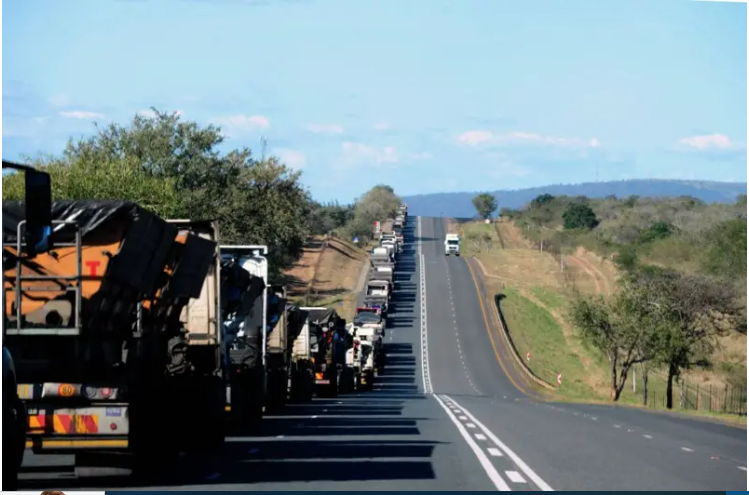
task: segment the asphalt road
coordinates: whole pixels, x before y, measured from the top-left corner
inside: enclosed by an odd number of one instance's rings
[[[388,367],[372,392],[289,406],[279,414],[267,417],[253,437],[230,437],[221,455],[210,458],[186,458],[149,486],[133,486],[121,478],[75,479],[70,456],[26,456],[19,490],[81,488],[127,490],[655,490],[746,490],[747,430],[632,409],[582,405],[552,404],[539,399],[534,388],[516,367],[490,319],[491,308],[483,306],[478,295],[482,289],[463,258],[443,256],[444,223],[440,218],[410,218],[405,234],[407,246],[398,261],[393,312],[386,338]]]

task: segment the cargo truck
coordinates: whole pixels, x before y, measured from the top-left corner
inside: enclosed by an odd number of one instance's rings
[[[215,224],[191,222],[171,224],[128,201],[56,201],[51,207],[53,249],[30,260],[21,258],[25,213],[23,203],[3,201],[4,309],[9,321],[4,329],[5,343],[15,358],[19,395],[28,410],[28,445],[38,454],[65,452],[74,454],[78,475],[99,474],[107,468],[145,475],[183,451],[217,449],[224,441],[223,417],[224,409],[220,332],[217,317],[204,302],[218,297]],[[168,426],[155,418],[169,418]]]
[[[268,289],[267,246],[237,246],[223,245],[219,248],[221,263],[221,321],[224,334],[224,365],[228,372],[225,394],[230,423],[236,428],[247,429],[261,419],[266,402],[267,381],[266,364],[267,355]]]

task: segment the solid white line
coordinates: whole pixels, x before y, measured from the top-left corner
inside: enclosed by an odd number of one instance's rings
[[[489,454],[495,457],[502,457],[503,455],[499,449],[493,447],[489,448],[486,450],[490,453]]]
[[[470,436],[462,425],[446,406],[440,398],[435,395],[434,397],[447,414],[451,420],[455,425],[474,453],[495,487],[500,491],[510,491],[509,487],[496,470],[491,462],[483,451]]]
[[[747,467],[738,466],[738,470],[739,469],[743,471],[747,471]]]
[[[517,483],[526,483],[526,481],[522,476],[521,474],[516,471],[505,471],[505,473],[512,482]]]
[[[474,434],[475,438],[479,440],[484,441],[487,439],[485,435],[481,434]]]
[[[686,452],[694,452],[694,450],[690,448],[685,447],[681,447],[681,451],[682,450]]]
[[[537,487],[543,491],[554,491],[551,487],[532,470],[525,462],[478,420],[467,410],[453,399],[453,402],[457,404],[466,416],[468,416],[473,422],[479,426],[482,430],[520,469]]]

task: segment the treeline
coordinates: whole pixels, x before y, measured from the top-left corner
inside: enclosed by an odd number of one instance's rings
[[[712,355],[719,345],[718,338],[731,332],[746,333],[746,276],[747,238],[746,195],[741,195],[734,204],[708,204],[691,197],[666,199],[630,197],[621,199],[612,196],[598,200],[581,197],[557,197],[544,193],[519,210],[502,209],[499,216],[512,219],[528,237],[550,251],[564,252],[582,245],[614,260],[622,272],[616,292],[609,298],[576,296],[568,316],[581,332],[583,339],[603,353],[609,360],[611,383],[611,400],[618,400],[633,366],[642,369],[643,401],[647,401],[648,369],[665,370],[667,378],[667,407],[672,408],[674,383],[684,371],[695,367],[710,368]],[[742,371],[734,376],[745,387],[745,362]]]
[[[693,197],[667,198],[642,198],[635,196],[621,199],[611,196],[604,199],[590,199],[586,197],[553,196],[543,193],[520,210],[500,209],[500,216],[513,219],[529,238],[539,243],[543,242],[546,249],[564,251],[581,245],[615,261],[619,268],[628,271],[640,266],[656,265],[669,267],[682,271],[723,277],[744,285],[746,280],[747,224],[747,210],[746,195],[742,195],[732,204],[707,204]]]
[[[92,136],[69,141],[61,156],[50,155],[27,159],[27,163],[51,174],[54,199],[120,199],[133,201],[165,218],[219,219],[220,242],[230,244],[266,244],[269,248],[271,266],[275,275],[292,266],[301,256],[305,242],[311,233],[347,229],[362,236],[371,235],[372,224],[397,208],[398,199],[391,187],[376,186],[351,206],[323,205],[315,202],[300,180],[301,173],[290,169],[274,157],[258,161],[246,147],[223,153],[218,149],[224,140],[220,127],[181,120],[178,114],[160,112],[154,109],[155,117],[137,116],[126,126],[114,123],[100,129]],[[2,189],[3,199],[23,200],[23,175],[12,174],[3,177]]]

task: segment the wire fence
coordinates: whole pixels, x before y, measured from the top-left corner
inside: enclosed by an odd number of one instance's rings
[[[747,412],[747,389],[730,386],[696,385],[683,382],[679,385],[675,386],[673,391],[674,409],[689,411],[710,412],[745,416]],[[667,396],[664,391],[653,391],[648,393],[648,407],[659,409],[666,408]]]

